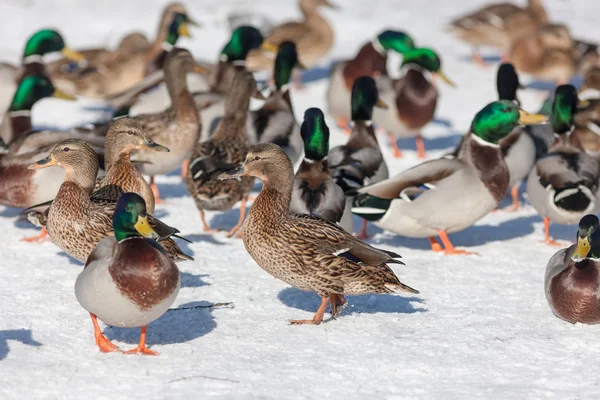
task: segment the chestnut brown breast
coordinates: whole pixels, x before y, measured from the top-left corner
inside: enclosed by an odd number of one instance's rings
[[[415,69],[409,69],[404,77],[396,83],[396,106],[399,118],[408,129],[416,130],[420,129],[432,120],[436,109],[438,96],[436,88],[433,85],[421,72]]]
[[[354,82],[359,76],[368,76],[375,77],[383,75],[387,75],[386,64],[388,57],[377,52],[371,43],[366,43],[359,51],[355,58],[347,63],[348,64],[344,67],[343,74],[345,84],[348,90],[351,90]]]
[[[577,268],[573,262],[563,271],[552,279],[550,287],[550,301],[556,314],[562,318],[572,323],[581,322],[579,323],[593,324],[600,323],[600,300],[597,294],[599,285],[598,281],[599,275],[597,267],[592,262],[586,261],[582,261],[588,263],[582,268]]]

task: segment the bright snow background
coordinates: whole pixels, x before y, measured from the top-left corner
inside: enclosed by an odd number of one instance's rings
[[[598,327],[566,324],[552,315],[542,294],[545,264],[555,250],[540,243],[543,224],[530,205],[515,213],[498,212],[485,217],[475,227],[451,236],[455,244],[476,251],[482,255],[447,257],[430,252],[428,241],[407,239],[378,231],[371,243],[402,253],[407,267],[393,266],[402,280],[421,291],[419,297],[367,296],[349,298],[350,305],[339,319],[319,326],[289,326],[288,318],[310,318],[320,302],[315,294],[301,292],[269,276],[252,261],[239,241],[203,234],[196,208],[176,173],[158,179],[168,204],[157,208],[156,216],[179,229],[195,243],[184,248],[193,253],[197,261],[180,264],[184,284],[175,306],[185,306],[231,301],[235,308],[172,311],[150,326],[148,343],[162,355],[155,358],[99,353],[94,344],[89,316],[74,299],[73,284],[82,267],[49,242],[39,245],[21,243],[18,238],[38,232],[18,218],[19,210],[0,207],[0,282],[0,398],[272,398],[556,398],[600,398]],[[337,33],[332,59],[349,56],[381,29],[391,27],[410,32],[419,45],[433,46],[442,56],[445,71],[457,84],[456,90],[442,85],[437,123],[424,130],[430,156],[440,155],[456,144],[476,111],[495,98],[495,68],[480,69],[469,62],[469,48],[443,32],[445,22],[485,1],[410,0],[336,0],[342,9],[324,11]],[[134,29],[153,35],[163,0],[100,1],[48,0],[1,0],[2,30],[0,58],[17,62],[26,36],[40,27],[59,27],[71,48],[116,44],[122,35]],[[215,59],[229,32],[225,19],[229,11],[252,10],[263,12],[277,21],[300,16],[293,0],[187,0],[190,13],[205,25],[193,31],[194,39],[179,42],[200,58]],[[574,35],[591,40],[600,39],[597,21],[600,4],[596,0],[563,1],[546,1],[552,20],[569,23]],[[325,82],[318,82],[292,94],[298,118],[308,106],[324,106]],[[383,137],[384,154],[394,174],[416,163],[413,141],[402,141],[406,158],[395,162]],[[123,348],[135,347],[139,331],[110,328],[104,332]],[[228,228],[237,220],[238,209],[211,216],[213,226]],[[543,93],[529,90],[523,97],[526,108],[536,110]],[[557,239],[573,240],[574,227],[551,227]],[[345,140],[331,120],[334,145]]]

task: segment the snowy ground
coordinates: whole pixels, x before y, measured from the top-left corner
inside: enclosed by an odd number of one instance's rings
[[[90,319],[74,298],[73,284],[82,267],[48,242],[40,245],[24,244],[18,238],[37,232],[28,223],[18,219],[19,210],[0,206],[0,282],[0,398],[343,398],[562,398],[600,398],[598,327],[567,324],[552,316],[543,295],[543,276],[546,263],[555,250],[540,243],[543,224],[529,204],[516,213],[497,212],[482,219],[476,226],[451,236],[455,244],[478,252],[480,256],[447,257],[430,252],[427,240],[404,239],[378,230],[371,243],[401,253],[407,265],[393,267],[404,282],[420,290],[418,297],[374,296],[352,297],[341,318],[316,326],[289,326],[288,318],[310,318],[320,302],[315,294],[301,292],[269,276],[251,260],[240,241],[203,234],[196,208],[176,172],[158,181],[168,204],[157,208],[156,216],[179,229],[195,243],[184,248],[195,256],[197,261],[180,264],[184,284],[175,306],[183,307],[220,302],[234,302],[234,308],[178,310],[169,312],[150,326],[148,343],[162,355],[155,358],[99,353],[94,344]],[[494,98],[494,68],[480,69],[468,62],[469,48],[443,32],[444,22],[484,1],[337,0],[340,11],[325,10],[337,33],[332,59],[352,55],[360,45],[387,26],[409,31],[420,45],[434,46],[442,56],[445,73],[457,83],[457,89],[442,86],[437,121],[425,130],[430,157],[440,155],[456,144],[476,111]],[[130,29],[153,33],[162,0],[79,2],[72,0],[4,0],[0,2],[3,38],[0,44],[0,59],[17,61],[25,37],[39,27],[59,26],[71,47],[113,44]],[[193,31],[194,39],[180,42],[198,57],[213,59],[228,36],[224,19],[229,11],[257,9],[276,20],[298,16],[292,0],[215,1],[187,1],[191,14],[205,25]],[[595,0],[563,1],[547,1],[551,18],[569,23],[576,36],[598,41],[600,33],[596,20],[600,8]],[[292,95],[299,118],[308,106],[324,106],[325,82],[317,82]],[[405,159],[394,161],[386,144],[382,147],[393,174],[417,163],[413,141],[404,141]],[[107,328],[104,333],[123,348],[135,347],[139,331]],[[237,220],[238,209],[211,216],[213,226],[228,228]],[[522,96],[526,108],[536,109],[543,93],[531,90]],[[574,227],[552,226],[555,238],[573,240]],[[334,145],[345,140],[331,121]]]

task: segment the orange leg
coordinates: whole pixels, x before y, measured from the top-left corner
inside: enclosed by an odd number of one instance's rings
[[[543,219],[544,223],[544,227],[545,235],[544,243],[548,244],[552,246],[562,246],[562,244],[558,242],[553,240],[550,235],[549,228],[550,230],[550,221],[547,217]]]
[[[208,233],[212,233],[217,232],[220,230],[211,228],[209,224],[207,223],[205,218],[205,214],[203,210],[198,210],[200,211],[200,215],[203,226],[204,232]]]
[[[154,177],[155,176],[151,176],[150,179],[150,186],[152,191],[155,198],[155,204],[164,204],[164,203],[160,197],[160,195],[158,187],[155,182]]]
[[[369,236],[367,232],[367,225],[368,223],[366,219],[363,219],[361,231],[357,234],[354,236],[357,238],[362,239],[364,240],[369,238]]]
[[[292,73],[292,78],[293,84],[295,89],[299,90],[303,89],[302,79],[302,75],[301,73],[298,69],[294,69]]]
[[[45,227],[43,227],[39,235],[35,236],[22,238],[21,241],[28,242],[36,242],[40,243],[46,240],[47,235],[47,231]]]
[[[402,156],[402,154],[398,146],[396,138],[392,133],[388,134],[389,141],[393,151],[393,156],[396,158],[401,158]]]
[[[421,159],[425,158],[425,148],[423,139],[421,135],[419,133],[416,137],[416,141],[417,157]]]
[[[510,63],[510,54],[508,53],[503,52],[501,55],[501,62],[504,63]]]
[[[440,252],[443,251],[442,247],[439,243],[434,237],[429,237],[429,239],[432,249],[432,251],[436,252]]]
[[[324,297],[323,299],[322,297],[322,302],[319,308],[312,319],[310,320],[292,320],[289,322],[293,325],[310,324],[315,325],[319,325],[323,320],[324,315],[328,302],[329,304],[330,298],[328,297]]]
[[[517,184],[516,186],[515,186],[511,188],[512,206],[508,207],[506,211],[512,212],[517,211],[520,205],[519,202],[519,188]]]
[[[487,67],[488,65],[483,59],[480,54],[479,49],[475,48],[473,48],[472,55],[472,59],[475,64],[482,67]]]
[[[350,135],[351,133],[351,129],[348,123],[344,118],[340,117],[338,119],[337,117],[336,123],[339,128],[343,130],[343,131],[346,135]]]
[[[112,352],[121,352],[120,348],[114,344],[104,336],[98,324],[96,315],[90,313],[92,320],[94,328],[94,334],[97,346],[99,347],[100,351],[105,353]]]
[[[146,339],[147,325],[140,327],[140,338],[139,343],[137,347],[131,350],[125,351],[124,354],[138,354],[156,356],[160,354],[147,348],[145,344],[146,343]]]
[[[226,237],[230,238],[231,237],[236,234],[236,233],[243,225],[245,217],[246,210],[246,206],[247,198],[242,200],[240,208],[240,213],[238,223],[227,233]]]
[[[473,252],[469,252],[465,250],[460,250],[455,248],[449,239],[445,231],[439,230],[438,234],[445,248],[444,251],[445,255],[454,255],[461,254],[465,255],[478,254]]]
[[[188,172],[190,162],[189,159],[185,159],[183,163],[181,169],[181,177],[184,178],[188,175],[189,171]]]
[[[343,294],[331,294],[329,298],[330,304],[331,313],[334,319],[336,318],[347,303]]]

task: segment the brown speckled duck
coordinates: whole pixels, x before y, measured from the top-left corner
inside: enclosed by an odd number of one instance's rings
[[[294,324],[321,324],[328,302],[335,318],[346,302],[344,296],[373,293],[390,293],[401,291],[414,294],[418,291],[402,283],[387,263],[400,263],[398,254],[374,248],[358,239],[335,224],[317,217],[304,214],[289,214],[289,209],[294,178],[293,168],[290,160],[279,146],[272,144],[259,144],[250,149],[242,166],[221,175],[219,179],[235,179],[248,176],[258,177],[263,183],[262,190],[255,201],[244,224],[243,242],[251,257],[267,272],[289,284],[302,290],[316,292],[322,299],[321,305],[312,319],[290,321]]]
[[[199,210],[205,232],[213,231],[205,220],[204,210],[215,210],[222,211],[230,209],[239,201],[241,202],[239,222],[227,233],[229,237],[235,234],[244,222],[246,203],[254,182],[254,178],[246,177],[229,181],[221,181],[217,179],[218,175],[243,161],[248,147],[248,138],[246,132],[246,122],[251,95],[261,97],[257,89],[255,80],[250,72],[244,71],[239,73],[234,80],[225,105],[225,114],[219,123],[213,136],[209,140],[196,145],[189,163],[189,172],[184,177],[188,190],[194,199]]]

